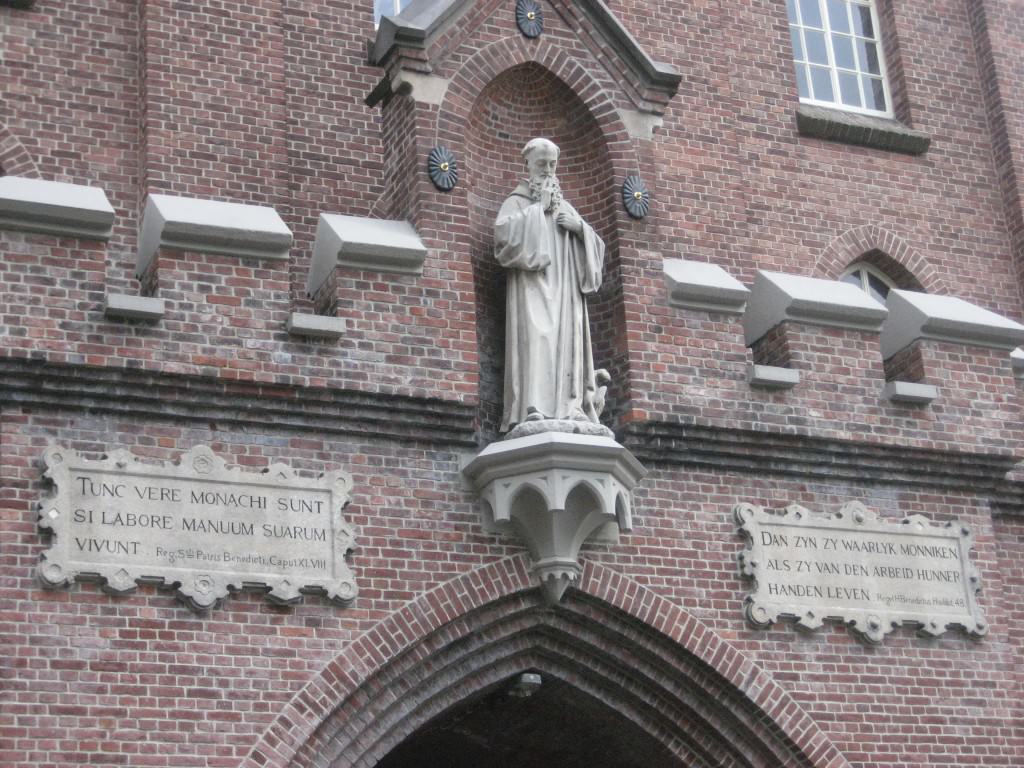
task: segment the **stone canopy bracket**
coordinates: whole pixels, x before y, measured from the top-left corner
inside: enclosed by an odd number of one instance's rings
[[[471,460],[463,472],[484,501],[483,524],[486,531],[516,536],[524,541],[530,552],[533,573],[537,576],[546,598],[552,604],[558,603],[568,587],[580,578],[579,550],[587,540],[617,543],[619,532],[632,530],[631,491],[647,472],[627,449],[609,437],[560,432],[543,432],[538,434],[493,443]]]

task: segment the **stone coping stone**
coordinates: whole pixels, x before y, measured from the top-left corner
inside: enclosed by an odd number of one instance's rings
[[[758,271],[744,318],[745,339],[748,345],[754,343],[772,328],[782,322],[788,321],[873,332],[879,332],[887,315],[887,308],[850,283],[772,272]]]
[[[293,238],[290,230],[274,209],[270,207],[157,194],[149,194],[144,212],[139,237],[139,252],[136,268],[137,278],[145,274],[160,247],[249,258],[284,260],[288,258]]]
[[[679,259],[665,259],[663,263],[664,276],[669,295],[669,305],[676,307],[727,313],[740,314],[744,311],[750,291],[718,265]]]
[[[802,104],[797,109],[796,117],[798,130],[801,135],[810,137],[914,155],[922,154],[928,150],[931,139],[927,134],[911,129],[894,119],[869,115],[816,105]]]
[[[289,317],[287,324],[287,331],[293,335],[332,340],[340,338],[346,333],[346,323],[344,319],[338,317],[292,312]]]
[[[890,313],[881,335],[882,355],[887,359],[919,338],[950,343],[1003,349],[1009,352],[1024,342],[1024,325],[956,297],[893,289],[889,293],[887,304]]]
[[[922,383],[903,381],[890,381],[885,384],[883,391],[883,398],[894,402],[912,404],[928,404],[938,398],[938,390],[936,386]]]
[[[338,266],[354,269],[411,274],[421,274],[428,250],[411,224],[403,220],[384,220],[325,213],[320,216],[314,247],[314,253],[307,284],[307,293],[314,295]]]
[[[753,364],[748,364],[747,371],[747,379],[751,386],[776,389],[788,389],[798,385],[800,378],[799,370],[776,366]]]
[[[16,176],[0,176],[0,229],[13,229],[55,235],[89,239],[106,240],[111,236],[115,213],[104,191],[97,187]]]
[[[165,314],[165,301],[161,298],[121,294],[107,294],[105,298],[104,311],[105,317],[112,319],[145,320],[152,321],[161,319]]]

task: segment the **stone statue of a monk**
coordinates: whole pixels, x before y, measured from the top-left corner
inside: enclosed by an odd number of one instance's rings
[[[606,388],[608,372],[594,369],[586,297],[600,288],[605,248],[603,241],[563,197],[555,173],[560,149],[548,139],[534,138],[522,150],[530,180],[521,182],[502,205],[495,224],[495,257],[508,271],[504,403],[502,432],[520,423],[540,429],[568,429],[572,431],[593,431],[584,428],[589,422],[602,432],[608,431],[598,425]]]

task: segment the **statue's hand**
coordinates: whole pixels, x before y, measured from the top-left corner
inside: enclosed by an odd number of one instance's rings
[[[582,235],[583,231],[583,221],[575,211],[569,211],[563,210],[558,213],[556,220],[560,226],[578,235]]]

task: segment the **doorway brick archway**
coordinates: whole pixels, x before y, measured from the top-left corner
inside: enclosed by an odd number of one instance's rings
[[[383,620],[351,643],[295,696],[251,750],[242,768],[284,768],[288,766],[372,766],[422,725],[465,698],[502,683],[527,668],[556,677],[615,708],[671,750],[682,762],[696,766],[787,766],[807,768],[842,768],[849,765],[836,746],[788,693],[767,673],[684,609],[609,568],[588,561],[579,585],[557,609],[546,606],[530,579],[525,554],[486,565],[437,587]]]

